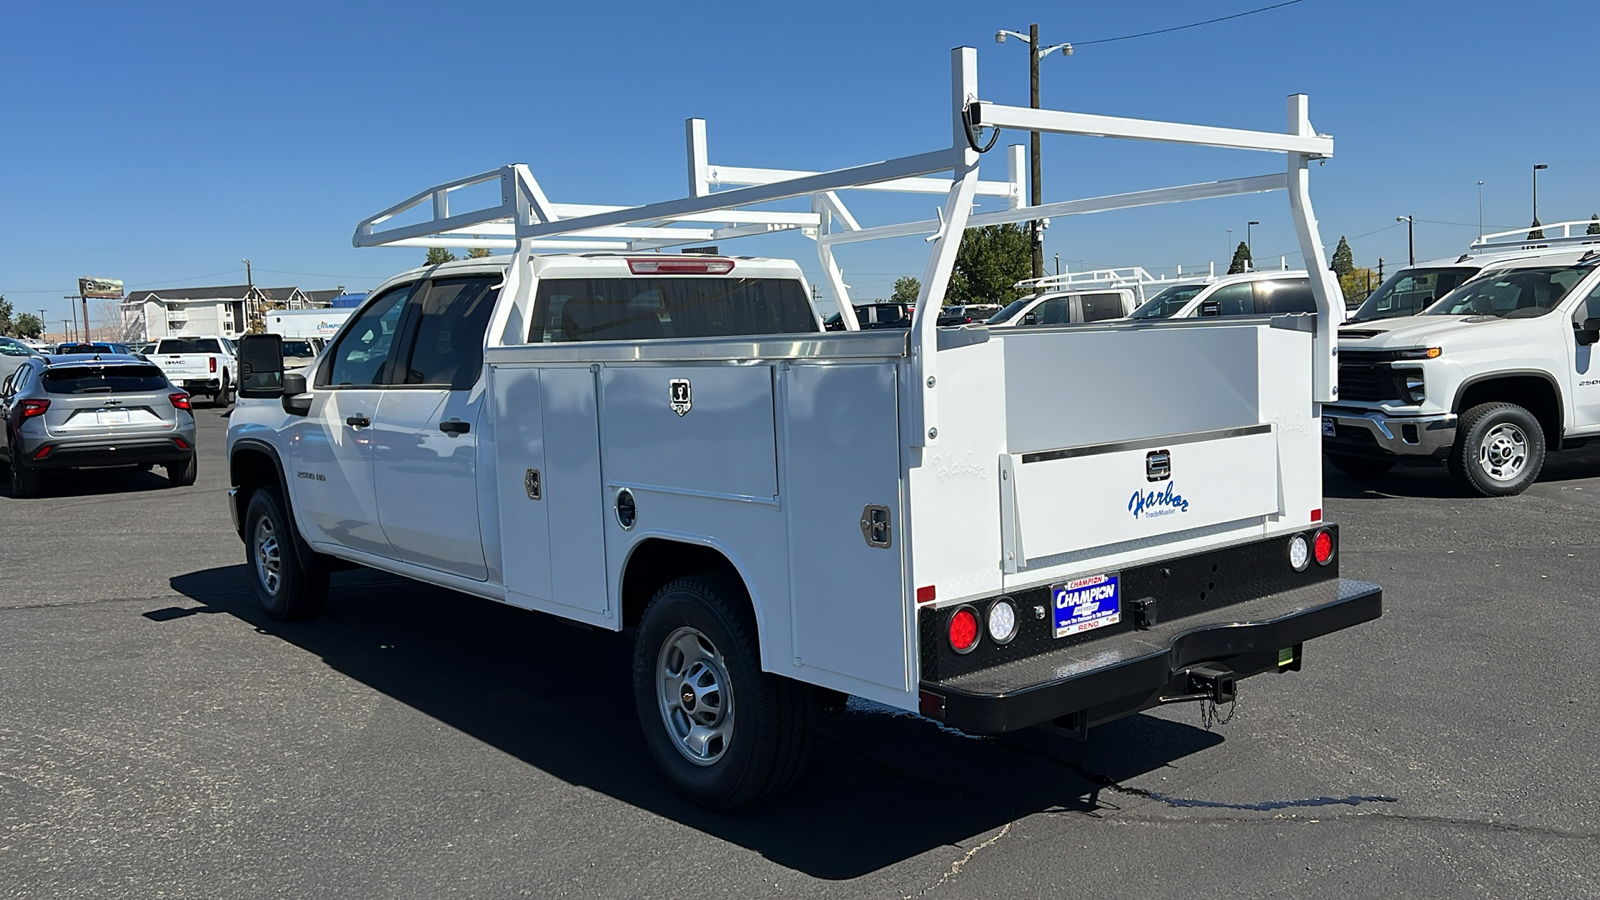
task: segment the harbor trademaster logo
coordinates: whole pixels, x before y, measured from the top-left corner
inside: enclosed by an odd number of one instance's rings
[[[1151,518],[1186,512],[1190,504],[1175,488],[1175,482],[1168,481],[1162,490],[1134,490],[1128,504],[1128,509],[1134,518]]]

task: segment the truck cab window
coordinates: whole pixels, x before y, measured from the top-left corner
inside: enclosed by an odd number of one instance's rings
[[[1252,315],[1255,311],[1253,286],[1248,282],[1220,287],[1202,302],[1215,301],[1218,305],[1220,316],[1239,316]]]
[[[1112,319],[1121,318],[1124,314],[1122,294],[1113,292],[1082,295],[1081,299],[1084,323]]]
[[[1255,282],[1256,310],[1258,314],[1311,313],[1316,312],[1315,300],[1308,278],[1278,281],[1271,280]]]
[[[461,278],[431,282],[421,303],[420,318],[405,366],[398,368],[394,383],[450,385],[452,389],[465,390],[475,383],[481,371],[485,333],[499,290],[494,286],[499,278]]]
[[[370,386],[384,383],[386,365],[403,310],[416,285],[412,284],[393,289],[375,300],[348,326],[334,348],[324,384],[331,386]]]
[[[653,278],[546,279],[539,283],[529,342],[572,342],[778,334],[815,333],[820,329],[800,283],[792,279],[682,278]]]

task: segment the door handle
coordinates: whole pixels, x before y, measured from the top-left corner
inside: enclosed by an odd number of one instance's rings
[[[453,435],[464,434],[470,432],[470,424],[456,419],[453,419],[448,421],[440,422],[438,427],[442,432]]]
[[[371,422],[369,418],[361,413],[347,417],[345,421],[347,425],[358,428],[370,426]]]

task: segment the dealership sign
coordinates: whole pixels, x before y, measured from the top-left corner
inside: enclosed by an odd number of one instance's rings
[[[112,279],[81,277],[79,281],[79,295],[86,299],[120,299],[124,296],[123,281],[118,279]]]

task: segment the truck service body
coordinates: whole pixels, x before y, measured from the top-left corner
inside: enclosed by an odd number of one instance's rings
[[[1290,98],[1290,132],[1270,134],[995,106],[977,101],[975,52],[954,50],[951,148],[826,174],[710,165],[701,120],[689,121],[690,196],[641,208],[552,203],[526,167],[513,166],[428,190],[360,224],[358,246],[492,246],[512,254],[410,271],[374,290],[305,378],[282,372],[272,335],[245,339],[240,402],[229,423],[233,505],[258,597],[275,616],[309,615],[321,600],[332,560],[349,561],[608,630],[638,627],[634,668],[637,706],[650,752],[675,787],[703,805],[729,810],[765,800],[796,777],[818,699],[854,694],[977,732],[1050,725],[1074,731],[1167,702],[1232,699],[1239,678],[1300,668],[1304,641],[1381,615],[1379,588],[1338,577],[1338,530],[1321,519],[1319,401],[1333,397],[1335,298],[1305,186],[1307,162],[1331,154],[1332,141],[1311,131],[1303,97]],[[934,327],[957,245],[966,226],[1287,188],[1317,295],[1320,314],[1005,329]],[[1007,183],[978,179],[982,129],[1000,126],[1286,152],[1286,173],[1026,208],[1015,150]],[[930,234],[931,253],[910,330],[859,330],[832,248],[857,241]],[[797,264],[785,260],[659,253],[662,248],[786,230],[811,236],[848,330],[827,333]],[[863,228],[837,193],[849,189],[945,194],[941,220]],[[483,182],[501,185],[500,206],[453,213],[450,192]],[[431,221],[389,226],[389,219],[431,202]],[[1007,210],[973,215],[978,193],[1008,198]],[[774,210],[765,203],[809,198],[810,211]]]

